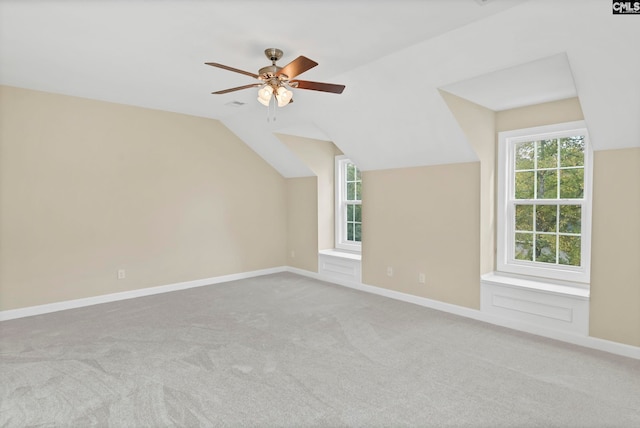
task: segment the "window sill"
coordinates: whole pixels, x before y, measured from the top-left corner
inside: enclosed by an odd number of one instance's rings
[[[575,286],[556,283],[552,280],[546,281],[536,278],[518,277],[499,272],[492,272],[481,276],[481,281],[484,283],[521,289],[531,290],[548,294],[570,297],[576,299],[589,300],[590,294],[590,290],[581,284]]]
[[[334,257],[343,258],[345,259],[361,261],[361,254],[356,253],[338,249],[328,249],[324,250],[320,250],[318,254]]]

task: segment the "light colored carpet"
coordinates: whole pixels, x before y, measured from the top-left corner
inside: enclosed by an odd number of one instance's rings
[[[605,427],[640,427],[640,362],[520,333],[294,275],[283,273],[0,323],[1,333],[0,400],[0,426],[111,426],[115,427],[208,426],[352,426]]]

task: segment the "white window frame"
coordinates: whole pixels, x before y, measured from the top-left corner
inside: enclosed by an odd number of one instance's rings
[[[585,288],[589,288],[590,276],[591,239],[592,187],[592,151],[588,133],[584,121],[571,122],[503,132],[498,133],[498,200],[497,223],[497,270],[505,273],[543,278],[568,282],[569,285]],[[515,224],[514,208],[517,201],[514,196],[515,175],[513,161],[515,143],[565,137],[574,135],[585,135],[584,164],[584,193],[582,199],[566,200],[574,205],[577,201],[581,207],[581,266],[570,266],[518,260],[514,258]],[[556,199],[554,203],[562,204],[563,199]]]
[[[361,252],[361,242],[351,241],[347,240],[347,222],[342,220],[346,218],[347,203],[346,178],[346,165],[353,162],[346,156],[342,155],[335,158],[335,247],[338,249],[357,252]],[[349,200],[348,204],[357,204],[361,205],[361,201],[357,201]]]

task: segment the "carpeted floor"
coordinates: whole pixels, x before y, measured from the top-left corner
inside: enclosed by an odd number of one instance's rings
[[[640,427],[640,361],[560,343],[286,273],[284,273],[4,322],[0,323],[0,427],[48,426],[81,427],[90,426],[135,427],[190,426],[319,426],[372,426],[571,427]]]

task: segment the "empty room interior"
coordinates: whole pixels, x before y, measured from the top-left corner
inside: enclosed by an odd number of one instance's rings
[[[640,426],[640,54],[640,3],[602,0],[267,1],[0,1],[0,426],[563,426]]]

